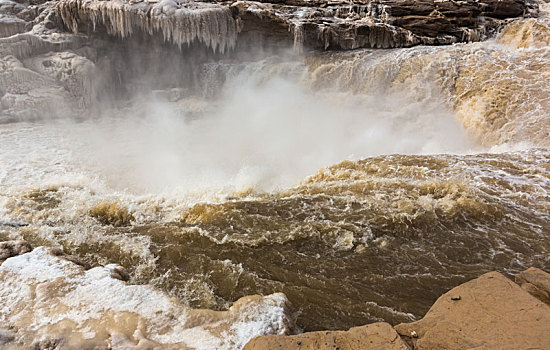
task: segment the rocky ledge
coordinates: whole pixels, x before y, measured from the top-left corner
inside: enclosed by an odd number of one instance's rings
[[[550,274],[535,268],[530,268],[520,274],[517,278],[518,285],[497,272],[491,272],[454,288],[439,298],[423,318],[416,322],[400,324],[394,327],[386,323],[376,323],[343,331],[314,332],[291,336],[270,335],[254,338],[245,346],[245,350],[282,349],[338,349],[342,350],[363,349],[467,349],[475,348],[492,349],[550,349]]]
[[[496,30],[507,19],[534,13],[536,5],[528,0],[468,0],[464,1],[444,0],[365,0],[355,1],[305,0],[276,0],[207,2],[163,0],[130,1],[126,0],[99,1],[95,0],[60,0],[57,6],[64,24],[75,32],[79,30],[94,31],[103,26],[108,33],[118,35],[123,38],[137,31],[151,35],[158,33],[167,41],[180,45],[198,41],[222,52],[234,46],[239,37],[256,44],[263,42],[293,42],[295,48],[334,49],[376,48],[407,47],[420,44],[436,45],[480,40]]]
[[[203,44],[217,52],[223,52],[238,45],[293,45],[298,50],[304,48],[337,50],[341,49],[409,47],[420,44],[437,45],[482,40],[502,26],[508,19],[524,16],[537,16],[538,4],[533,0],[363,0],[356,1],[326,0],[197,1],[157,0],[51,0],[3,0],[0,4],[0,57],[9,54],[19,57],[32,53],[64,50],[84,45],[78,39],[85,38],[94,33],[125,38],[137,34],[159,41],[172,43],[180,46],[195,43]],[[70,32],[88,34],[71,37]]]
[[[127,282],[130,277],[123,267],[114,264],[88,268],[75,257],[65,255],[61,250],[38,247],[33,250],[28,243],[21,241],[0,242],[0,338],[0,350],[23,349],[50,350],[94,349],[135,350],[164,349],[182,350],[187,349],[241,349],[252,336],[266,334],[285,334],[291,332],[294,326],[288,311],[286,297],[281,293],[264,296],[253,295],[238,299],[227,311],[215,311],[204,309],[192,309],[154,287],[145,285],[133,285]]]

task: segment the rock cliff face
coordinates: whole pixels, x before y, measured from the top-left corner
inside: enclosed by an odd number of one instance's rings
[[[191,44],[195,39],[215,51],[223,52],[227,49],[234,47],[237,35],[237,19],[233,16],[230,6],[225,6],[202,2],[188,2],[181,4],[174,1],[148,2],[142,2],[79,0],[59,1],[57,8],[64,24],[76,33],[80,27],[94,31],[99,26],[103,26],[109,35],[117,35],[123,38],[130,36],[137,30],[152,37],[155,34],[161,34],[164,41],[170,42],[179,46]]]
[[[291,349],[455,349],[483,348],[488,349],[550,349],[550,307],[545,302],[550,291],[550,274],[535,268],[530,268],[518,276],[521,287],[497,272],[491,272],[457,287],[440,297],[421,321],[396,325],[395,330],[389,324],[377,323],[351,329],[345,332],[315,332],[292,336],[264,336],[253,339],[245,346],[245,350],[257,350],[281,348]]]
[[[124,38],[138,30],[150,36],[156,33],[161,34],[164,40],[178,45],[189,44],[195,40],[203,43],[215,51],[223,51],[234,46],[238,36],[249,42],[293,42],[295,48],[338,49],[407,47],[419,44],[437,45],[481,40],[500,26],[505,19],[524,15],[533,10],[533,6],[525,0],[441,1],[419,0],[339,2],[307,0],[270,1],[180,2],[169,0],[128,1],[122,0],[103,1],[89,0],[61,0],[56,6],[65,25],[75,32],[79,30],[94,31],[103,26],[107,32]]]
[[[37,55],[23,60],[19,60],[13,56],[8,56],[0,61],[0,89],[2,93],[0,96],[1,112],[15,120],[30,120],[41,117],[69,115],[72,111],[87,109],[95,96],[94,78],[97,74],[96,66],[88,59],[72,52],[51,52],[45,54]]]
[[[222,52],[234,47],[238,39],[252,45],[294,43],[295,48],[336,49],[408,47],[419,44],[437,45],[480,40],[496,30],[507,19],[536,13],[536,5],[528,0],[437,1],[427,0],[366,0],[349,2],[319,0],[225,1],[218,2],[204,1],[181,2],[170,0],[112,0],[108,1],[86,0],[25,1],[5,1],[0,4],[0,55],[12,54],[19,57],[40,51],[45,52],[78,46],[76,38],[66,35],[63,31],[109,34],[125,38],[139,33],[181,46],[197,42],[203,44],[217,52]]]

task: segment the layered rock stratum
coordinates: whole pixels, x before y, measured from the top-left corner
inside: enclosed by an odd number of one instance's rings
[[[97,31],[99,27],[104,27],[108,33],[117,35],[123,38],[139,31],[148,35],[161,34],[164,40],[178,45],[189,44],[196,40],[215,50],[224,51],[235,46],[238,36],[250,36],[254,38],[285,41],[291,37],[296,48],[307,47],[329,49],[351,49],[363,47],[381,48],[406,47],[421,44],[444,44],[480,40],[496,30],[506,19],[526,15],[533,6],[525,1],[424,1],[362,1],[350,3],[345,2],[295,0],[288,1],[180,2],[163,0],[159,2],[154,1],[132,2],[123,1],[63,0],[58,3],[57,8],[63,23],[76,33],[80,30]]]
[[[0,10],[2,16],[0,20],[1,55],[12,54],[18,57],[42,51],[56,51],[81,45],[76,38],[67,35],[68,30],[74,32],[108,34],[126,38],[137,33],[151,37],[156,36],[179,46],[199,42],[216,51],[223,52],[236,46],[237,39],[244,38],[256,44],[260,42],[293,42],[296,48],[338,49],[407,47],[420,44],[437,45],[480,40],[493,33],[511,18],[534,15],[537,11],[537,4],[528,0],[439,1],[423,0],[383,0],[346,2],[342,1],[308,0],[266,1],[191,1],[155,0],[137,1],[115,0],[105,1],[89,0],[17,1],[3,1]]]
[[[390,324],[383,322],[352,328],[347,331],[325,331],[313,332],[284,337],[280,337],[272,335],[255,338],[244,348],[248,350],[269,349],[337,349],[347,350],[358,349],[377,349],[400,350],[409,350],[408,345],[400,337],[394,328]]]

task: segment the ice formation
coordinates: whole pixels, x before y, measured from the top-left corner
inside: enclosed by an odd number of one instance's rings
[[[3,282],[0,288],[0,329],[10,329],[14,343],[32,344],[54,344],[57,349],[72,349],[80,347],[109,346],[114,349],[145,348],[167,345],[176,348],[215,349],[241,349],[251,337],[265,334],[283,334],[289,332],[292,324],[286,312],[286,297],[280,293],[267,296],[248,296],[237,300],[228,311],[218,311],[191,309],[153,287],[145,285],[130,285],[120,280],[117,266],[111,265],[85,270],[80,266],[53,254],[44,247],[39,247],[28,253],[7,259],[0,267],[0,278]]]
[[[138,29],[147,34],[161,33],[165,42],[170,42],[179,46],[188,45],[197,40],[203,43],[208,47],[223,53],[226,49],[234,47],[238,33],[236,21],[233,17],[229,7],[207,3],[189,2],[180,4],[172,0],[165,0],[153,5],[146,3],[130,3],[121,1],[69,0],[58,2],[58,9],[63,21],[73,32],[77,32],[82,21],[88,19],[95,30],[98,25],[104,25],[109,33],[125,38],[133,34]]]

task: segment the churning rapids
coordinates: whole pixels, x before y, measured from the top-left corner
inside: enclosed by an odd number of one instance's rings
[[[83,272],[38,249],[25,263],[38,265],[18,278],[30,285],[52,272],[64,291],[72,282],[88,285],[72,292],[75,302],[48,309],[48,300],[56,300],[55,287],[23,318],[25,298],[3,290],[1,295],[13,303],[0,309],[0,324],[33,324],[25,338],[56,331],[51,323],[69,320],[77,339],[101,339],[100,329],[109,323],[127,337],[135,336],[137,322],[114,313],[134,310],[114,297],[122,287],[104,282],[101,267],[114,262],[129,270],[131,285],[151,284],[170,295],[138,289],[128,292],[164,309],[177,301],[188,319],[225,318],[225,329],[192,328],[177,328],[169,317],[152,322],[159,335],[150,339],[163,343],[179,343],[198,348],[242,347],[251,336],[279,331],[272,324],[294,317],[297,330],[343,329],[383,319],[393,324],[420,318],[441,292],[490,270],[512,275],[530,266],[550,270],[550,19],[545,16],[512,21],[494,38],[484,42],[430,47],[296,54],[291,51],[252,59],[181,60],[194,72],[189,84],[158,89],[159,81],[192,76],[178,70],[180,51],[162,63],[152,57],[136,57],[124,63],[124,52],[103,52],[112,65],[129,66],[114,83],[119,95],[115,102],[88,86],[84,91],[98,95],[81,103],[94,112],[84,117],[48,110],[42,117],[12,114],[0,123],[0,240],[24,239],[34,246],[59,247],[93,269]],[[256,304],[257,311],[235,306],[227,313],[261,313],[265,317],[245,319],[199,309],[226,310],[239,298],[255,294],[270,295]],[[89,321],[102,306],[89,300],[100,289],[119,306],[101,327]],[[21,66],[34,67],[48,60],[75,60],[70,52],[63,57],[52,53],[22,61]],[[11,85],[10,66],[5,60],[0,82]],[[143,315],[155,309],[140,306]],[[54,99],[61,107],[65,94]],[[89,68],[81,74],[101,74]],[[5,315],[19,314],[17,321]]]

